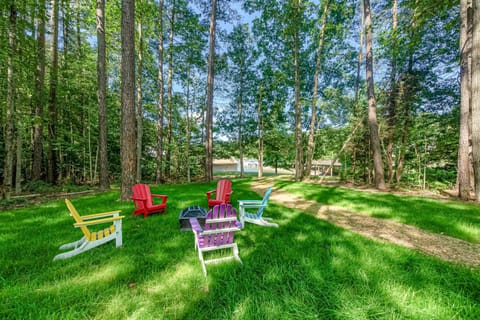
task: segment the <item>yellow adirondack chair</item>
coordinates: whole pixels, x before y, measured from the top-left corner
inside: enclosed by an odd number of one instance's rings
[[[122,246],[122,219],[125,217],[119,215],[120,211],[116,211],[80,216],[73,204],[67,199],[65,199],[66,204],[75,221],[74,226],[80,228],[84,236],[80,240],[60,246],[60,250],[74,249],[70,251],[56,255],[53,260],[66,259],[76,255],[115,239],[116,241],[116,247]],[[107,223],[112,223],[112,225],[102,230],[93,232],[89,230],[88,226],[100,224],[104,224]]]

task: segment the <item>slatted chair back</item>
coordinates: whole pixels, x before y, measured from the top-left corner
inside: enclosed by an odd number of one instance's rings
[[[236,226],[237,216],[236,210],[230,205],[223,204],[213,207],[207,214],[205,222],[204,232],[199,245],[201,248],[208,247],[221,246],[233,243],[234,237],[234,232],[238,230],[238,227]]]
[[[272,192],[272,188],[268,188],[266,192],[262,201],[262,206],[258,209],[257,216],[260,216],[260,218],[263,214],[264,209],[267,207],[268,201],[270,196]]]
[[[144,209],[146,204],[148,207],[148,201],[149,201],[151,205],[151,196],[149,195],[150,191],[149,186],[144,184],[137,184],[133,186],[132,191],[133,195],[132,196],[133,199],[140,200],[138,201],[134,201],[135,209],[140,209],[140,210]],[[147,187],[148,189],[148,194],[147,191]]]
[[[70,214],[74,219],[76,223],[80,223],[84,222],[84,221],[76,209],[73,205],[70,200],[66,199],[65,198],[65,202],[69,210]],[[78,228],[80,228],[86,239],[90,240],[91,236],[91,232],[89,230],[86,226],[82,226]]]
[[[226,200],[225,198],[231,193],[232,189],[232,184],[230,180],[219,180],[217,184],[216,199],[217,200],[225,201]]]

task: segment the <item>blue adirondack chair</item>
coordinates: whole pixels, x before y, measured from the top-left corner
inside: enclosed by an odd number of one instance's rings
[[[242,224],[242,228],[244,227],[244,223],[247,222],[259,225],[264,226],[278,227],[278,224],[268,221],[272,220],[271,218],[263,217],[263,213],[268,204],[268,200],[272,191],[272,188],[268,188],[262,200],[239,200],[240,222]],[[251,209],[257,209],[255,210]]]
[[[204,275],[205,277],[207,275],[206,264],[211,263],[217,263],[222,261],[234,259],[241,263],[242,262],[239,256],[238,247],[234,240],[234,232],[241,230],[240,224],[237,220],[236,210],[229,204],[223,204],[215,206],[207,213],[204,226],[195,217],[190,219],[190,223],[195,236],[195,249],[198,250],[198,254],[202,267]],[[203,253],[216,250],[221,250],[224,249],[232,249],[232,255],[218,257],[216,258],[205,259]]]

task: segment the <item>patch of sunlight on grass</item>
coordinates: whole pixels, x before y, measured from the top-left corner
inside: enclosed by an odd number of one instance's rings
[[[100,268],[96,270],[92,269],[87,272],[83,272],[75,276],[73,276],[62,281],[57,281],[51,285],[44,286],[38,291],[49,291],[66,290],[73,286],[82,286],[86,287],[92,285],[96,285],[100,283],[111,283],[118,277],[122,274],[129,272],[123,264],[119,263],[110,263],[110,264]]]
[[[458,229],[466,234],[472,235],[471,236],[475,239],[480,239],[480,230],[478,226],[476,225],[464,223],[458,223],[457,225]]]

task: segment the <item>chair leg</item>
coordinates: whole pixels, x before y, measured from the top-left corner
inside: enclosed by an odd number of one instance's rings
[[[68,243],[61,246],[60,247],[59,249],[62,250],[70,249],[72,248],[76,248],[84,244],[86,240],[85,236],[84,238],[83,236],[80,240],[72,242],[73,243]]]
[[[205,262],[203,256],[202,250],[199,247],[198,253],[199,257],[202,267],[203,273],[205,277],[207,276],[207,272]]]
[[[115,222],[115,235],[116,233],[115,239],[116,243],[116,247],[121,247],[123,243],[122,234],[122,222],[123,221],[119,220]]]

